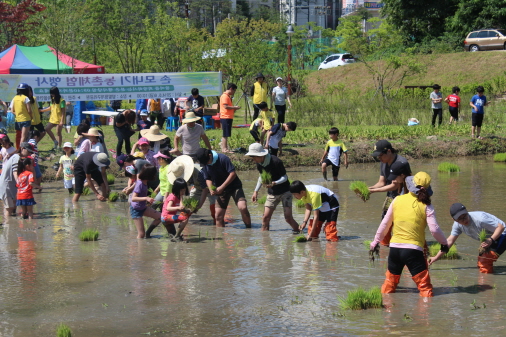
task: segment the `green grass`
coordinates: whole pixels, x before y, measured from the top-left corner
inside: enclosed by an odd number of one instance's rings
[[[271,184],[272,180],[272,177],[270,173],[263,169],[260,175],[262,182],[262,184],[267,185]]]
[[[456,244],[454,244],[449,250],[449,252],[443,255],[441,259],[458,259],[459,257],[457,250]],[[440,250],[441,245],[437,242],[432,244],[429,247],[429,253],[432,257],[437,255],[437,254]]]
[[[485,230],[483,228],[479,234],[479,236],[480,242],[484,242],[487,238],[487,234]]]
[[[370,192],[366,183],[362,181],[354,181],[350,183],[350,190],[354,192],[365,202],[365,201],[369,200],[370,196]]]
[[[506,162],[506,153],[496,153],[493,158],[494,162]]]
[[[293,241],[294,242],[307,242],[307,239],[305,235],[298,235],[298,237],[297,235]]]
[[[344,309],[358,310],[362,310],[372,308],[382,308],[383,306],[382,297],[381,292],[379,287],[374,287],[369,290],[364,290],[361,286],[355,290],[348,290],[346,298],[339,298],[341,308]]]
[[[119,193],[117,192],[113,192],[109,194],[108,200],[111,202],[115,202],[117,201],[119,197]]]
[[[59,337],[71,337],[72,335],[71,329],[66,325],[62,323],[58,326],[56,333],[56,336]]]
[[[115,180],[115,175],[110,173],[108,174],[107,175],[107,181],[109,185],[110,185],[114,184]]]
[[[447,162],[443,162],[438,165],[438,171],[441,172],[460,172],[460,168],[458,165],[451,163]]]
[[[305,202],[300,199],[297,199],[296,203],[295,203],[297,208],[305,208],[305,204],[306,206]]]
[[[183,204],[186,209],[193,213],[196,209],[199,203],[199,200],[189,197],[191,198],[187,198],[183,199]]]
[[[258,198],[257,202],[259,203],[257,204],[265,204],[267,197],[268,196],[263,196],[259,198]]]
[[[85,196],[89,195],[91,192],[90,188],[88,187],[84,187],[83,190],[82,195]]]
[[[90,229],[85,229],[80,233],[79,238],[82,241],[97,241],[99,236],[99,234],[98,230]]]

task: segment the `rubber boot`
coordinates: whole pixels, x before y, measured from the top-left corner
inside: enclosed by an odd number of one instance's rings
[[[384,294],[394,293],[400,280],[400,275],[395,275],[391,273],[387,270],[385,274],[386,277],[384,282],[381,288],[381,293]]]
[[[308,235],[311,233],[313,225],[313,219],[310,219],[308,225]]]
[[[420,292],[420,296],[425,297],[433,297],[433,291],[432,293],[433,288],[430,280],[430,276],[428,270],[425,270],[412,277],[413,281],[416,283],[418,288]]]
[[[338,231],[336,227],[336,222],[334,221],[330,221],[332,222],[328,222],[325,227],[325,232],[327,241],[336,242],[339,240],[338,235]]]
[[[480,256],[478,256],[478,260],[477,264],[479,268],[480,273],[484,273],[487,274],[492,273],[494,272],[493,267],[493,263],[497,260],[499,256],[496,252],[492,251],[489,251],[484,253]]]
[[[19,149],[21,141],[21,134],[22,134],[21,130],[16,130],[16,139],[15,144],[16,142],[16,148],[18,148]]]
[[[151,224],[146,231],[145,236],[147,238],[149,238],[151,233],[158,225],[155,225]]]
[[[213,219],[214,225],[216,225],[216,221],[215,212],[216,214],[215,208],[215,204],[211,204],[210,207],[210,209],[211,215]]]

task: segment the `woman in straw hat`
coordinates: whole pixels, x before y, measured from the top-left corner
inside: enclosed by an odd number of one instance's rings
[[[161,133],[160,129],[158,125],[152,125],[149,129],[141,130],[140,132],[141,136],[149,141],[149,146],[151,150],[155,153],[165,150],[170,150],[171,146],[170,138],[166,134]],[[134,150],[136,149],[138,144],[134,144]]]
[[[183,142],[182,149],[182,153],[185,155],[194,155],[200,148],[200,140],[202,139],[208,149],[212,149],[208,138],[205,133],[204,128],[200,125],[196,123],[201,117],[196,116],[194,112],[186,112],[186,117],[182,121],[183,125],[177,130],[174,138],[174,142],[175,146],[173,152],[174,153],[178,153],[180,140]]]
[[[77,154],[77,158],[78,157],[82,154],[88,152],[101,152],[105,153],[104,147],[100,140],[101,136],[100,131],[96,128],[90,128],[88,132],[84,133],[81,135],[87,138],[82,142]]]
[[[379,243],[392,227],[392,237],[390,241],[390,250],[388,260],[388,269],[386,273],[386,278],[381,289],[382,294],[395,292],[403,269],[407,266],[412,276],[412,280],[416,283],[422,297],[433,297],[432,286],[428,270],[428,265],[423,250],[425,243],[425,229],[427,225],[432,235],[441,245],[441,251],[448,252],[448,243],[436,220],[434,210],[431,201],[432,190],[430,185],[431,179],[427,173],[421,171],[414,176],[408,176],[405,180],[409,193],[398,196],[393,200],[377,231],[375,238],[370,244],[370,248],[373,252]]]

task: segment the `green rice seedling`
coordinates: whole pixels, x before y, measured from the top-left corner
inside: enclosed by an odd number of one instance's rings
[[[272,183],[272,177],[270,173],[264,170],[263,169],[260,175],[262,182],[262,184],[267,185],[268,185]]]
[[[487,234],[485,230],[483,228],[479,234],[479,236],[480,242],[484,242],[487,238]]]
[[[374,287],[369,290],[364,290],[361,286],[355,290],[351,290],[347,292],[347,298],[339,298],[340,304],[342,309],[361,310],[372,308],[383,308],[382,297],[381,292],[379,287]]]
[[[97,241],[99,236],[99,234],[98,230],[92,229],[85,229],[80,233],[79,237],[81,241]]]
[[[257,200],[258,204],[265,204],[267,197],[268,196],[263,196],[261,197]]]
[[[438,171],[441,172],[460,172],[460,168],[458,165],[451,163],[447,162],[443,162],[438,165]]]
[[[460,258],[458,254],[456,244],[455,244],[449,249],[448,253],[447,253],[442,256],[442,259],[456,259]],[[429,253],[431,257],[435,256],[440,250],[440,244],[438,243],[434,243],[429,246]]]
[[[350,190],[355,192],[356,195],[364,201],[369,200],[370,196],[370,192],[368,186],[362,181],[353,181],[350,185]]]
[[[496,153],[493,158],[494,162],[506,162],[506,153]]]
[[[189,197],[191,198],[187,198],[183,199],[183,204],[186,209],[193,213],[196,210],[199,203],[199,200]]]
[[[371,249],[370,248],[370,245],[372,241],[370,240],[364,240],[363,243],[367,250]]]
[[[296,202],[296,207],[299,208],[305,208],[305,204],[306,205],[304,201],[300,199],[299,198]]]
[[[72,335],[71,329],[66,325],[62,323],[58,326],[56,333],[57,337],[71,337]]]
[[[119,193],[117,192],[113,192],[111,193],[110,194],[108,200],[111,202],[115,202],[117,201],[119,197]]]
[[[89,195],[91,191],[89,187],[84,187],[83,190],[82,195],[85,196]]]
[[[297,235],[293,241],[294,242],[307,242],[307,239],[305,235],[298,235],[298,237]]]
[[[210,189],[214,191],[216,191],[217,187],[213,185],[211,185]]]
[[[107,173],[107,181],[109,185],[110,185],[114,184],[115,180],[115,176],[114,175],[109,173],[108,175]]]

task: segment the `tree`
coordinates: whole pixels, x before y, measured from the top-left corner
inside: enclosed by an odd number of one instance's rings
[[[458,7],[454,15],[447,20],[447,29],[463,37],[473,30],[485,28],[506,28],[506,8],[503,0],[490,0],[486,1],[470,0],[463,0],[459,2]]]
[[[14,44],[25,44],[27,37],[26,35],[28,31],[40,23],[32,18],[34,15],[45,10],[45,8],[42,4],[37,4],[35,0],[24,0],[14,5],[12,5],[6,2],[0,2],[0,46],[2,50],[11,46]]]

